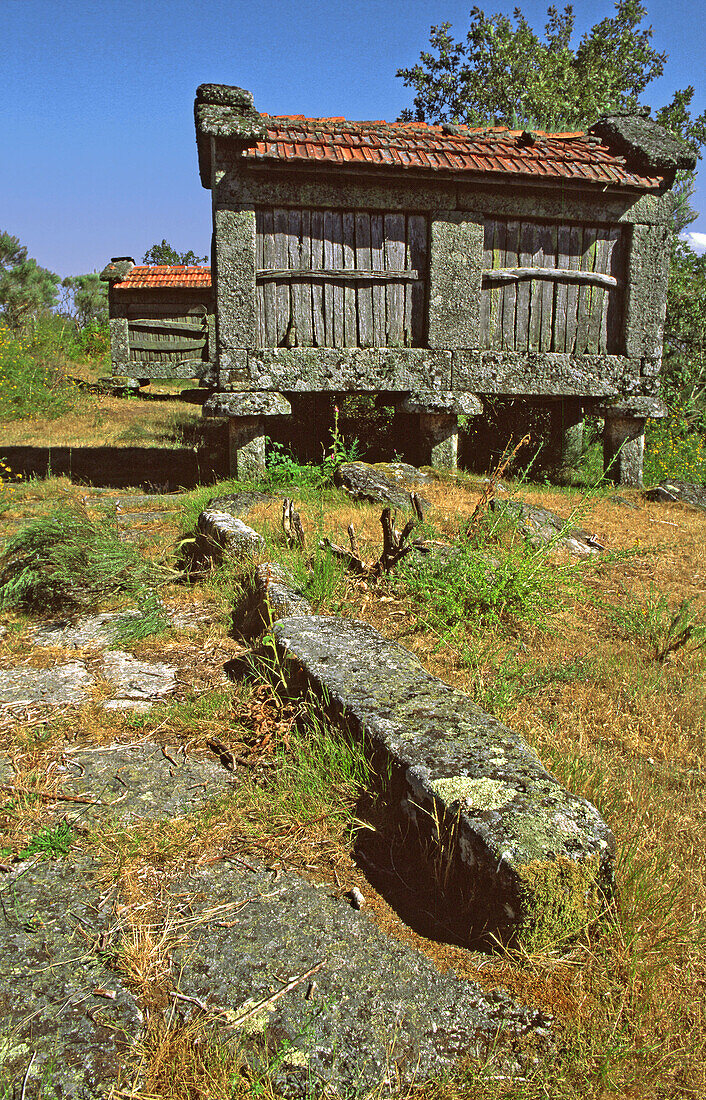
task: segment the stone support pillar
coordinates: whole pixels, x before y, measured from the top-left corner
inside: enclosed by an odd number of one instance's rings
[[[645,423],[647,418],[662,418],[667,415],[667,409],[659,399],[652,397],[636,396],[623,399],[614,405],[596,408],[596,413],[604,418],[603,446],[604,450],[604,475],[616,484],[642,486]]]
[[[430,413],[421,413],[419,417],[420,431],[421,465],[429,465],[436,469],[456,470],[458,466],[458,415]]]
[[[228,424],[229,464],[229,475],[243,481],[258,478],[265,472],[266,466],[265,444],[266,440],[265,417],[231,417]]]
[[[642,487],[645,417],[618,415],[606,415],[603,440],[604,452],[604,475],[617,484]]]
[[[246,480],[262,476],[266,467],[266,417],[291,415],[291,404],[282,394],[273,392],[251,391],[244,393],[220,392],[212,395],[203,406],[203,415],[207,417],[223,417],[228,419],[229,455],[229,471],[231,476]]]
[[[551,451],[553,463],[559,468],[566,468],[574,466],[581,456],[583,444],[583,415],[581,398],[564,397],[551,405]]]
[[[467,392],[439,391],[435,392],[411,392],[400,405],[403,412],[419,415],[421,464],[428,464],[434,468],[456,470],[458,466],[458,415],[477,416],[483,412],[482,403],[476,395]]]

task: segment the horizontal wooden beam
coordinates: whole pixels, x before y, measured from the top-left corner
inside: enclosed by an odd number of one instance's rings
[[[611,288],[619,286],[619,282],[615,277],[605,274],[571,269],[523,267],[509,268],[488,269],[483,271],[483,280],[489,282],[515,282],[521,279],[530,278],[553,281],[568,281],[601,286]]]
[[[256,282],[261,282],[273,280],[303,280],[348,281],[411,282],[418,281],[420,277],[418,272],[413,269],[385,271],[347,268],[349,269],[282,269],[278,270],[260,269],[256,271]]]
[[[139,329],[161,331],[171,334],[180,332],[189,333],[202,333],[206,331],[205,326],[205,316],[203,322],[192,321],[177,321],[161,319],[150,319],[146,318],[132,319],[129,322],[130,329],[138,328]]]
[[[180,338],[171,336],[168,341],[160,340],[157,336],[145,335],[138,333],[130,333],[130,349],[137,350],[168,353],[176,353],[198,351],[203,349],[206,345],[206,334],[197,339]]]

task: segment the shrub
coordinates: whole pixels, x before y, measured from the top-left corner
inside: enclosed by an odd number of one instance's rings
[[[27,609],[50,610],[69,610],[93,605],[122,593],[142,593],[174,576],[173,571],[145,559],[135,547],[121,539],[113,518],[106,514],[95,519],[77,505],[63,505],[20,530],[8,543],[0,559],[0,607],[19,606]]]
[[[7,326],[0,322],[0,420],[28,419],[39,415],[53,417],[61,416],[68,408],[73,398],[74,388],[62,375],[52,357],[42,352],[30,337],[10,330]]]
[[[695,419],[684,404],[676,404],[665,419],[648,421],[646,428],[646,444],[644,466],[644,478],[647,483],[656,483],[670,477],[689,482],[706,482],[706,443]]]

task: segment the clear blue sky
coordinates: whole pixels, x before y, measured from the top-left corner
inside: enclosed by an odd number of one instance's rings
[[[397,67],[413,65],[427,46],[430,26],[448,20],[459,38],[465,33],[473,0],[183,0],[0,0],[1,124],[3,157],[0,166],[0,227],[19,237],[39,263],[64,276],[101,268],[112,255],[133,255],[139,260],[150,245],[166,237],[178,250],[210,251],[210,196],[198,181],[192,107],[195,89],[202,82],[234,83],[253,91],[256,108],[272,113],[395,119],[413,97],[395,75]],[[645,98],[653,108],[665,104],[678,86],[695,85],[695,114],[706,106],[706,70],[703,27],[696,0],[646,0],[655,47],[670,54],[664,78],[650,87]],[[612,2],[575,0],[577,35],[614,11]],[[520,6],[536,30],[544,29],[547,4],[529,0]],[[701,217],[691,228],[706,237],[706,170],[694,201]],[[483,10],[511,13],[514,3],[490,0]]]

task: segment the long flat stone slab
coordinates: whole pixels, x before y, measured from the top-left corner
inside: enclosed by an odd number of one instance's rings
[[[390,810],[403,821],[429,872],[434,875],[460,930],[470,942],[520,943],[531,949],[553,942],[563,942],[582,932],[602,911],[613,890],[614,837],[594,806],[564,789],[543,766],[535,752],[516,733],[476,706],[470,698],[429,674],[415,656],[361,621],[318,616],[282,618],[272,629],[286,678],[301,687],[312,688],[354,736],[363,739],[375,764]]]

